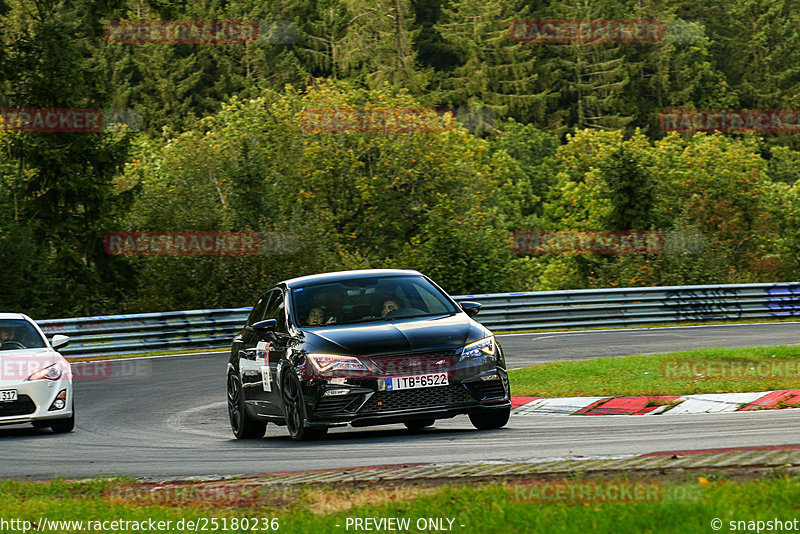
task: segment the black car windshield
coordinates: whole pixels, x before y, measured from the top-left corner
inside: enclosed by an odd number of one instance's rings
[[[302,327],[311,327],[352,324],[375,321],[387,321],[418,317],[455,314],[458,310],[436,287],[422,276],[377,276],[368,278],[360,278],[308,285],[291,290],[292,307],[295,323]]]
[[[15,350],[35,348],[46,348],[46,342],[33,325],[23,319],[0,319],[0,350]]]

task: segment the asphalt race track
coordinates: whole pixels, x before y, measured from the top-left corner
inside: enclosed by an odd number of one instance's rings
[[[243,474],[421,462],[450,462],[650,453],[655,451],[753,446],[800,444],[800,410],[791,410],[647,417],[513,416],[505,429],[481,432],[474,430],[466,416],[438,422],[434,428],[413,434],[400,425],[378,427],[333,429],[324,442],[292,443],[284,427],[269,426],[264,440],[236,441],[229,429],[225,401],[225,379],[226,353],[209,354],[117,361],[107,367],[91,363],[92,377],[77,363],[75,386],[77,425],[73,434],[56,435],[27,426],[0,427],[0,477],[43,479],[59,476],[74,478],[102,475],[123,475],[161,478],[208,475]],[[511,335],[501,337],[510,368],[542,362],[639,353],[650,353],[711,346],[739,346],[800,343],[800,323],[769,324]]]

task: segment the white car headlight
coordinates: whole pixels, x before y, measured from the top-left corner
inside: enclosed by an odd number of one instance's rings
[[[494,356],[496,353],[497,347],[494,336],[490,336],[464,346],[461,351],[461,359],[489,356]]]
[[[29,381],[45,379],[50,380],[57,380],[61,378],[63,371],[58,363],[54,363],[49,366],[39,370],[30,375],[27,379]]]

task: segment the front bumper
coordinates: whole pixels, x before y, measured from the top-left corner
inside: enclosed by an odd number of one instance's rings
[[[391,391],[382,390],[380,380],[349,380],[343,383],[321,380],[308,381],[303,384],[308,423],[313,426],[330,426],[348,423],[353,426],[364,426],[402,422],[418,419],[441,419],[483,410],[510,407],[508,379],[505,369],[497,367],[461,380],[451,380],[449,385]],[[347,394],[331,396],[323,395],[328,390],[348,390]]]
[[[0,402],[0,425],[18,424],[67,418],[73,415],[72,389],[70,380],[63,378],[55,381],[47,380],[39,380],[18,382],[14,381],[0,381],[0,390],[17,390],[18,400],[10,402]],[[59,410],[49,410],[58,393],[66,389],[65,407]]]

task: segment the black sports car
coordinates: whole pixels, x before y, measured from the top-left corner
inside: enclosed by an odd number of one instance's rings
[[[402,423],[412,430],[431,426],[436,420],[466,413],[476,429],[498,429],[508,422],[510,411],[509,386],[502,349],[491,332],[471,318],[481,309],[478,302],[456,302],[426,276],[411,270],[364,270],[321,274],[282,281],[257,301],[243,330],[234,338],[227,370],[228,409],[233,432],[237,438],[262,438],[268,422],[286,426],[295,441],[323,437],[329,427],[349,424],[355,426]]]

